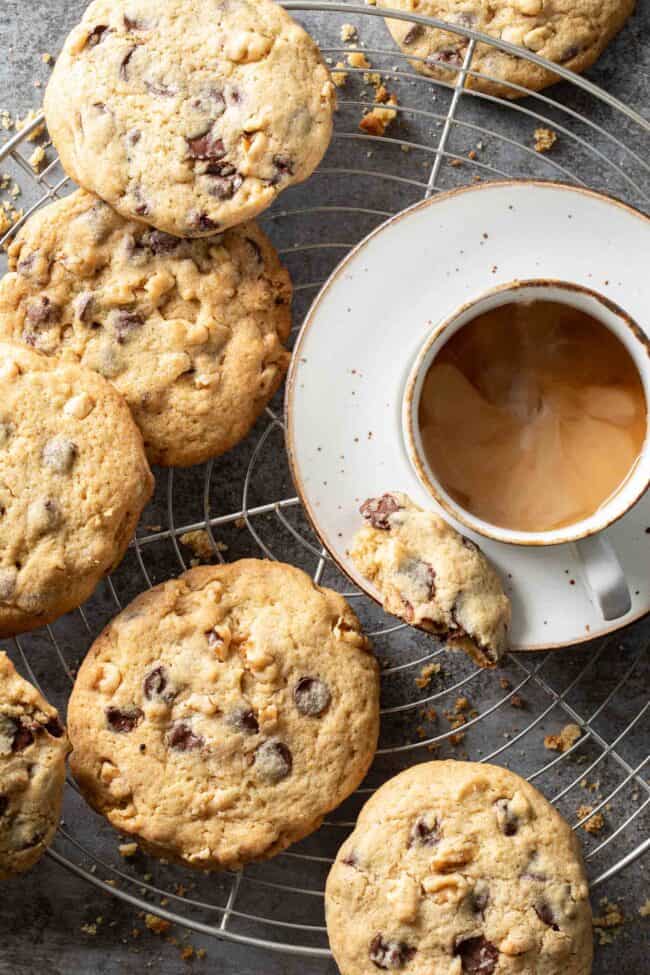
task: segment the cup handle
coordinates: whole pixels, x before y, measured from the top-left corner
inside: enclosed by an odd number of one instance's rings
[[[577,541],[576,545],[583,567],[586,579],[595,600],[605,620],[614,620],[626,615],[631,608],[631,597],[623,571],[616,553],[610,542],[602,532]]]

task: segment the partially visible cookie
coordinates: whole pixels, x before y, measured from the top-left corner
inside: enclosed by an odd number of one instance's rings
[[[354,614],[340,595],[315,585],[306,573],[285,564],[249,559],[226,565],[197,568],[140,596],[109,625],[92,647],[78,674],[67,711],[74,751],[71,767],[85,798],[121,832],[135,836],[148,851],[202,869],[237,868],[248,861],[270,857],[317,828],[326,814],[356,789],[373,759],[378,736],[379,702],[378,666]]]
[[[94,195],[79,191],[34,213],[9,248],[10,272],[0,282],[0,336],[22,341],[47,354],[87,366],[108,378],[125,398],[142,433],[150,462],[171,466],[196,464],[226,451],[244,437],[280,385],[290,358],[284,345],[291,328],[291,283],[269,240],[254,223],[245,224],[214,237],[186,241],[123,218]]]
[[[56,710],[26,681],[18,675],[6,654],[0,651],[0,881],[27,870],[39,860],[54,837],[59,822],[65,778],[66,757],[71,747]]]
[[[409,975],[587,975],[591,971],[592,937],[588,887],[579,845],[569,825],[534,787],[508,770],[488,764],[442,761],[416,765],[386,782],[363,807],[355,829],[341,847],[327,881],[325,902],[328,933],[335,960],[344,975],[376,975],[378,970],[401,971]]]
[[[439,516],[421,509],[402,493],[392,492],[365,502],[360,509],[367,523],[355,534],[349,553],[361,572],[379,590],[386,611],[401,617],[409,623],[445,637],[452,647],[463,649],[482,667],[495,666],[505,650],[511,614],[510,604],[496,572],[475,543],[461,535]]]
[[[578,73],[592,65],[633,12],[635,0],[499,0],[489,3],[484,0],[378,0],[378,5],[437,19],[465,28],[473,29],[518,46]],[[386,18],[388,29],[404,53],[426,59],[411,62],[416,70],[448,83],[455,83],[457,69],[462,66],[469,42],[462,35],[409,22]],[[552,72],[522,58],[517,58],[490,45],[478,43],[470,66],[479,76],[467,76],[466,87],[504,97],[521,97],[526,93],[518,92],[504,83],[510,82],[536,92],[559,80]]]
[[[135,530],[140,513],[152,493],[153,479],[145,456],[141,436],[122,397],[104,378],[78,365],[48,358],[24,346],[0,342],[0,635],[5,636],[42,626],[86,601],[101,578],[120,561]],[[33,322],[47,320],[53,306],[45,295],[29,306]]]
[[[141,220],[176,236],[206,236],[250,219],[269,206],[281,190],[308,177],[320,161],[330,141],[335,97],[329,73],[312,38],[277,3],[265,0],[94,0],[69,36],[51,76],[44,103],[48,129],[66,172],[80,185],[102,197],[127,218]]]

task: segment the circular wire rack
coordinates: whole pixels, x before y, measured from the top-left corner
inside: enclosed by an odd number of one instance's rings
[[[86,605],[41,631],[15,639],[9,652],[21,669],[63,713],[78,664],[104,624],[138,592],[190,567],[195,558],[192,532],[203,532],[213,561],[256,555],[291,562],[348,597],[372,637],[382,668],[382,732],[377,758],[363,786],[310,837],[268,862],[209,876],[138,855],[125,860],[118,852],[119,836],[84,804],[71,778],[66,791],[63,820],[49,857],[112,896],[201,933],[302,956],[329,956],[323,913],[323,891],[328,868],[367,796],[391,774],[413,763],[444,756],[500,763],[523,775],[542,790],[578,830],[604,811],[605,828],[580,832],[592,888],[607,890],[606,881],[647,851],[650,787],[646,781],[649,710],[647,687],[649,626],[645,623],[566,653],[508,654],[500,672],[484,673],[434,639],[387,617],[341,575],[313,535],[291,482],[284,450],[282,404],[278,396],[248,439],[226,456],[188,470],[158,470],[156,493],[122,564]],[[554,65],[562,83],[538,95],[511,84],[521,100],[507,100],[464,87],[479,42],[543,65],[542,58],[464,27],[396,11],[394,17],[453,31],[465,41],[463,66],[441,81],[419,74],[391,41],[377,8],[338,3],[285,2],[316,38],[340,86],[334,138],[324,161],[307,184],[289,189],[261,219],[291,272],[295,289],[295,333],[312,299],[340,259],[378,224],[413,202],[468,182],[510,178],[546,178],[607,191],[646,211],[650,202],[650,167],[646,161],[650,125],[641,116],[583,78]],[[0,242],[5,244],[34,209],[73,190],[53,153],[39,115],[0,149],[0,163],[21,189],[22,214]],[[385,104],[379,83],[397,96],[396,116],[383,136],[358,127],[362,115]],[[564,751],[549,750],[543,739],[570,723],[581,733]],[[534,150],[536,128],[554,132],[558,140],[549,154]],[[29,162],[36,138],[46,149],[46,164],[37,173]],[[348,64],[347,55],[360,49],[371,66]],[[352,21],[359,34],[343,44],[341,28]]]

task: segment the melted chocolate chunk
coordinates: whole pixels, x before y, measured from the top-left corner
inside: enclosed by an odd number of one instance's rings
[[[151,230],[145,232],[140,239],[139,246],[148,248],[154,255],[171,253],[179,248],[182,243],[182,240],[160,230]]]
[[[495,801],[494,805],[496,812],[497,822],[501,831],[507,836],[513,836],[518,832],[519,824],[518,817],[512,812],[508,798],[500,798]]]
[[[139,725],[144,716],[142,711],[139,707],[121,708],[110,706],[105,711],[108,724],[113,731],[120,733],[130,733]]]
[[[210,163],[206,170],[206,175],[210,177],[210,184],[208,192],[217,198],[223,200],[232,198],[243,183],[243,177],[230,163]]]
[[[259,775],[264,781],[275,784],[288,776],[292,772],[293,758],[290,749],[279,739],[274,738],[263,742],[255,751],[255,765]]]
[[[346,865],[356,869],[359,865],[359,861],[357,855],[355,851],[352,851],[342,858],[341,862]]]
[[[540,920],[555,931],[559,931],[560,929],[552,909],[546,900],[540,900],[534,907],[535,912]]]
[[[429,821],[424,817],[420,817],[415,822],[413,826],[409,837],[408,846],[432,846],[438,843],[440,839],[440,830],[439,823],[436,817],[430,817]]]
[[[454,955],[461,958],[462,971],[468,975],[492,975],[498,961],[499,955],[498,949],[483,936],[477,936],[459,942],[454,949]]]
[[[471,909],[474,913],[483,914],[489,902],[489,892],[487,884],[484,882],[479,882],[475,888],[470,892],[469,901]]]
[[[34,731],[23,721],[14,719],[15,731],[12,743],[12,752],[15,753],[19,752],[30,746],[34,741]]]
[[[258,262],[263,263],[263,256],[262,251],[258,243],[253,239],[249,237],[245,237],[246,241],[252,249]]]
[[[382,530],[389,530],[390,527],[389,516],[397,511],[401,510],[401,506],[392,495],[387,493],[379,498],[368,499],[360,506],[360,512],[363,516],[374,528]]]
[[[174,85],[166,85],[161,83],[145,81],[145,86],[150,93],[162,97],[173,97],[179,93],[178,87]]]
[[[429,591],[428,594],[428,600],[430,601],[434,599],[436,592],[436,574],[435,570],[431,564],[427,564],[427,578]]]
[[[136,313],[122,309],[118,309],[113,316],[113,325],[116,335],[116,339],[119,344],[124,344],[129,338],[133,332],[140,328],[143,324],[143,320],[141,316]]]
[[[85,47],[91,48],[97,46],[104,38],[104,36],[108,30],[108,25],[96,25],[86,39]]]
[[[581,49],[576,45],[572,45],[564,51],[561,55],[559,59],[560,63],[565,63],[575,58],[579,54]]]
[[[202,230],[218,230],[219,224],[208,217],[206,212],[192,212],[189,217],[189,227]]]
[[[216,161],[222,159],[226,154],[225,146],[222,139],[216,136],[210,128],[208,131],[197,137],[186,140],[189,155],[191,159],[201,160]]]
[[[0,818],[4,815],[9,805],[9,797],[2,795],[0,795]]]
[[[184,721],[179,721],[174,724],[167,736],[167,742],[170,747],[179,751],[187,751],[199,749],[205,744],[204,738],[194,733],[189,723]]]
[[[403,41],[404,44],[409,45],[413,43],[424,34],[424,29],[423,25],[417,24],[413,24],[404,36]]]
[[[119,72],[120,77],[124,80],[128,80],[128,65],[130,60],[137,49],[137,45],[133,45],[126,54],[122,60],[120,65]]]
[[[140,31],[149,29],[146,23],[133,18],[124,13],[123,18],[124,25],[126,30],[134,32]]]
[[[167,701],[173,700],[175,694],[169,689],[169,676],[165,667],[160,665],[149,672],[145,677],[143,683],[143,690],[145,697],[149,700],[159,697]]]
[[[239,707],[232,711],[226,718],[227,723],[240,732],[246,734],[257,734],[259,731],[259,724],[255,714],[252,710],[244,707]]]
[[[382,934],[377,934],[370,943],[369,954],[370,959],[377,968],[388,970],[400,970],[416,955],[416,948],[402,941],[394,941],[384,940]]]
[[[326,683],[319,678],[301,677],[294,689],[294,700],[297,710],[305,716],[320,717],[327,709],[331,702],[331,694]]]
[[[61,310],[59,306],[55,304],[45,295],[42,295],[30,302],[27,308],[26,319],[32,326],[37,327],[52,324],[60,320]]]
[[[45,729],[49,735],[57,739],[63,737],[64,729],[57,717],[53,717],[44,725]]]
[[[463,63],[466,46],[456,49],[443,49],[432,55],[426,59],[429,63],[449,65],[455,67],[461,67]]]
[[[471,551],[476,552],[481,551],[478,545],[470,539],[466,537],[461,535],[461,541],[464,547]]]
[[[285,154],[278,154],[273,157],[272,161],[276,171],[271,181],[272,185],[279,182],[284,178],[294,174],[294,164],[292,158]]]

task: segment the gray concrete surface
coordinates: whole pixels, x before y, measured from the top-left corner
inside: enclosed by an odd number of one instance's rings
[[[537,717],[535,728],[498,760],[519,772],[531,772],[549,761],[541,740],[568,721],[567,708],[548,706],[579,676],[565,700],[573,713],[593,720],[577,752],[535,780],[550,797],[567,790],[558,805],[574,823],[579,804],[597,801],[618,790],[605,810],[606,825],[601,835],[579,834],[590,859],[590,876],[595,879],[648,836],[648,820],[642,812],[622,828],[645,800],[644,783],[634,778],[626,784],[627,768],[636,768],[647,751],[650,727],[643,718],[619,742],[614,759],[605,746],[620,737],[648,698],[648,661],[639,655],[648,642],[650,623],[645,621],[610,640],[546,659],[542,680],[529,680],[522,692],[526,705],[524,712],[503,706],[469,732],[459,748],[445,742],[438,754],[481,758]],[[327,960],[296,958],[187,933],[177,924],[168,932],[177,945],[147,932],[137,909],[105,895],[48,857],[21,881],[0,885],[0,975],[124,975],[149,970],[168,975],[190,971],[237,975],[335,975],[335,966]],[[623,176],[572,139],[561,136],[551,157],[539,158],[509,143],[506,138],[530,147],[536,120],[513,109],[463,98],[458,117],[467,124],[455,130],[448,149],[462,157],[480,141],[479,157],[497,173],[559,177],[557,166],[593,185],[639,203],[638,194]],[[55,52],[85,5],[79,0],[2,0],[0,19],[0,108],[19,114],[38,105],[49,69],[40,61],[42,52]],[[115,834],[88,811],[69,789],[64,819],[74,838],[105,861],[95,875],[109,878],[114,867],[128,874],[120,888],[140,896],[139,884],[151,882],[172,891],[179,882],[196,884],[190,896],[223,905],[228,885],[220,878],[200,878],[144,860],[124,865],[117,854]],[[619,905],[627,918],[611,942],[596,949],[595,975],[639,975],[648,970],[648,923],[637,912],[649,894],[645,861],[639,859],[594,889],[594,911],[602,914],[604,896]],[[636,14],[588,77],[650,118],[650,0],[640,0]],[[421,197],[421,187],[376,178],[320,176],[285,195],[282,206],[339,205],[354,199],[365,208],[393,211]],[[316,216],[262,221],[280,247],[325,240],[352,243],[372,228],[380,217]],[[432,157],[422,149],[403,154],[397,145],[361,147],[352,140],[336,141],[327,161],[426,181]],[[209,491],[213,513],[239,510],[242,481],[256,440],[255,436],[215,464]],[[646,158],[649,140],[637,127],[586,94],[563,84],[552,92],[562,102],[611,131]],[[322,918],[319,899],[280,897],[252,884],[242,887],[239,910],[320,925]],[[279,436],[270,436],[251,477],[252,504],[293,496]],[[53,700],[64,709],[68,684],[47,639],[38,634],[23,641],[31,667]],[[338,31],[345,19],[359,25],[365,47],[392,48],[381,21],[319,14],[306,21],[321,43],[340,46]],[[203,474],[195,471],[175,475],[173,486],[175,524],[186,524],[201,516]],[[263,539],[278,556],[313,570],[313,559],[273,517],[254,522]],[[297,283],[321,279],[344,252],[334,249],[285,255]],[[638,164],[609,141],[573,119],[567,124],[648,191]],[[325,870],[316,864],[307,870],[281,858],[275,863],[251,870],[251,878],[300,880],[307,886],[322,886]],[[393,131],[397,138],[432,146],[441,132],[440,119],[405,112]],[[431,644],[419,634],[403,633],[376,641],[382,659],[416,661]],[[73,669],[91,640],[75,617],[53,628],[64,658]],[[449,95],[439,90],[435,102],[423,84],[403,82],[399,103],[444,116]],[[145,565],[154,582],[180,570],[168,540],[145,547]],[[503,695],[493,675],[480,675],[471,684],[471,701],[484,713]],[[122,601],[143,588],[142,573],[132,552],[114,579]],[[231,526],[218,534],[229,547],[228,558],[260,553],[248,533]],[[384,700],[387,705],[413,699],[413,669],[384,684]],[[331,856],[344,832],[326,828],[300,846],[305,853]],[[143,524],[167,526],[167,475],[161,473],[156,497]],[[440,693],[472,671],[466,661],[445,653]],[[416,739],[412,721],[387,720],[382,731],[383,745]],[[114,610],[108,591],[100,590],[87,609],[93,632]],[[379,760],[368,781],[373,785],[408,761],[430,757],[423,749],[404,758]],[[247,925],[235,919],[232,930],[304,943],[307,936]],[[472,176],[467,163],[461,167],[442,166],[440,188],[463,184]],[[91,861],[61,837],[55,849],[75,864],[89,868]],[[355,132],[359,105],[342,105],[337,128]],[[177,911],[206,922],[214,918],[179,901]],[[314,292],[306,288],[295,303],[297,324]],[[380,612],[365,604],[359,608],[368,626],[379,624]],[[286,511],[295,528],[306,536],[309,531],[297,508]],[[525,675],[513,659],[503,670],[514,685]],[[186,943],[206,956],[185,962],[179,953]],[[557,125],[568,120],[555,107],[541,109]],[[351,799],[341,818],[352,819],[359,805]],[[581,776],[599,784],[593,793],[580,788]],[[388,70],[399,59],[392,55],[374,62]],[[359,85],[344,100],[368,97]],[[470,127],[475,124],[499,134],[486,137]],[[445,723],[426,728],[431,736],[445,730]],[[530,670],[542,657],[526,658],[523,665]],[[612,841],[599,852],[598,845],[612,835]],[[328,570],[326,581],[342,585]],[[154,906],[160,899],[142,894]],[[631,670],[622,688],[616,685]]]

